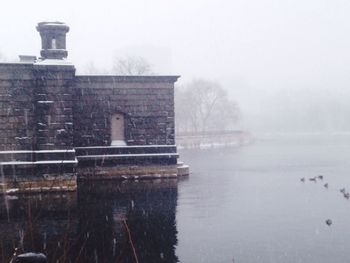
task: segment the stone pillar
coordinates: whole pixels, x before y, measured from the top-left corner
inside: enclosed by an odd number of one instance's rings
[[[0,148],[0,172],[5,179],[5,185],[0,191],[13,192],[27,192],[60,191],[74,190],[76,186],[76,169],[77,161],[73,144],[73,91],[75,79],[75,67],[64,59],[67,57],[66,44],[66,34],[69,29],[65,24],[58,22],[50,23],[44,22],[38,24],[37,28],[42,38],[41,58],[33,63],[28,64],[4,65],[7,71],[3,71],[0,64],[0,93],[8,96],[1,96],[0,100],[4,100],[6,108],[1,111],[0,123],[8,123],[4,140],[5,146]],[[0,143],[1,141],[3,132],[0,132]],[[3,149],[7,150],[9,146],[11,151],[1,151]],[[1,117],[7,112],[6,118]]]
[[[75,68],[72,66],[46,65],[34,65],[36,80],[36,86],[34,94],[34,101],[36,121],[36,150],[73,149],[73,114],[72,110],[73,104],[73,87],[75,72]]]
[[[34,93],[34,104],[36,123],[35,151],[36,151],[37,174],[45,177],[51,180],[66,181],[75,181],[76,175],[75,169],[77,163],[73,146],[73,94],[73,89],[75,73],[75,68],[71,65],[47,65],[38,63],[34,65],[34,73],[36,80],[36,85]]]
[[[68,53],[66,49],[66,34],[69,30],[69,27],[65,24],[61,22],[42,22],[38,24],[37,29],[40,33],[42,42],[41,59],[63,59],[67,57]]]

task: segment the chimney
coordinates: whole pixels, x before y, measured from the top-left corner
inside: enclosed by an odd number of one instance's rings
[[[42,60],[49,59],[64,60],[68,55],[66,48],[66,34],[69,30],[69,27],[65,23],[59,22],[42,22],[38,24],[37,29],[40,34],[42,42],[41,57]]]

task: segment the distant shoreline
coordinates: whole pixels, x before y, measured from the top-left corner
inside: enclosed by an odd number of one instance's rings
[[[205,149],[210,148],[233,147],[238,147],[250,144],[254,141],[252,134],[246,131],[239,130],[237,131],[232,131],[212,132],[190,133],[181,133],[176,136],[176,142],[178,149]]]

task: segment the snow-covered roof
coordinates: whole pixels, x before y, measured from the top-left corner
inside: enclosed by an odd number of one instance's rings
[[[71,66],[75,66],[72,63],[64,59],[46,59],[42,60],[39,60],[35,63],[33,64],[40,65],[60,65]]]

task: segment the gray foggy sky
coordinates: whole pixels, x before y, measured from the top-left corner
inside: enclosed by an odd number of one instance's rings
[[[350,2],[343,0],[230,0],[217,0],[213,1],[199,0],[147,0],[99,1],[63,0],[54,2],[41,0],[29,1],[12,0],[2,3],[0,21],[0,51],[10,59],[20,54],[39,54],[40,46],[40,38],[35,29],[37,22],[51,20],[65,21],[71,28],[67,42],[70,60],[81,70],[89,61],[94,61],[97,67],[110,68],[114,56],[121,50],[129,49],[135,50],[145,47],[153,52],[158,48],[168,57],[164,59],[160,58],[153,62],[160,73],[180,74],[184,82],[196,77],[204,77],[214,80],[219,80],[239,101],[247,111],[260,111],[259,107],[265,107],[273,103],[274,91],[285,96],[301,89],[348,89],[350,82],[350,36]]]

